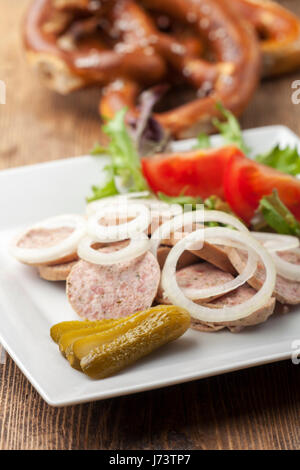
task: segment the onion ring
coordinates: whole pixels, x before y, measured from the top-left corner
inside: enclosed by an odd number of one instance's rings
[[[154,232],[151,238],[151,250],[155,257],[157,254],[157,250],[162,240],[170,237],[171,233],[176,231],[183,227],[190,225],[194,223],[217,222],[229,225],[242,232],[248,232],[247,227],[235,217],[222,211],[205,210],[203,209],[182,214],[163,224]]]
[[[248,232],[248,229],[236,218],[226,213],[219,211],[210,211],[201,210],[193,212],[185,213],[164,224],[158,228],[151,239],[151,250],[155,257],[157,254],[157,250],[161,240],[167,238],[170,234],[171,231],[175,231],[184,226],[199,222],[218,222],[233,226],[236,229],[243,232]],[[238,288],[250,279],[256,271],[257,265],[257,258],[252,251],[248,250],[248,260],[244,271],[234,279],[222,285],[204,289],[185,289],[184,292],[191,300],[198,300],[216,296],[221,296]],[[214,237],[213,243],[227,245],[226,241]],[[240,243],[235,243],[236,247],[241,248]],[[188,247],[191,249],[199,249],[199,247]]]
[[[232,280],[218,286],[202,289],[184,288],[182,290],[189,299],[194,301],[206,299],[224,295],[235,290],[239,287],[243,285],[255,274],[257,267],[257,258],[252,251],[252,256],[248,256],[247,264],[242,273]],[[225,240],[221,240],[223,245],[232,246],[231,243],[227,243]],[[212,244],[220,244],[215,242]],[[250,251],[248,248],[248,253]]]
[[[22,262],[30,264],[39,264],[51,262],[71,254],[77,251],[78,243],[86,233],[86,221],[83,216],[72,214],[67,214],[47,219],[34,225],[17,235],[10,246],[10,252],[15,258]],[[63,240],[53,246],[41,248],[23,248],[17,245],[22,238],[32,230],[43,229],[54,229],[61,228],[64,227],[71,227],[75,229]]]
[[[251,232],[252,236],[262,243],[265,248],[270,252],[285,251],[293,250],[298,248],[300,244],[298,237],[287,235],[283,235],[270,233],[260,232]]]
[[[300,266],[296,264],[291,263],[283,259],[276,253],[272,253],[272,257],[274,261],[277,271],[278,274],[286,279],[290,280],[291,281],[300,282]],[[300,250],[298,249],[294,249],[296,250],[289,250],[300,255]]]
[[[162,287],[166,295],[173,303],[189,311],[192,317],[200,321],[218,323],[238,320],[249,316],[267,302],[272,295],[274,290],[276,279],[276,271],[274,263],[271,256],[264,247],[247,232],[240,232],[226,228],[219,227],[201,229],[188,235],[174,246],[168,256],[162,274]],[[261,259],[266,269],[266,278],[262,287],[253,297],[242,304],[231,307],[226,306],[219,309],[214,309],[196,304],[185,296],[183,292],[179,287],[176,278],[176,268],[177,262],[182,253],[187,249],[190,244],[204,238],[215,238],[234,240],[234,242],[242,243],[256,252]]]
[[[176,216],[182,214],[183,210],[182,206],[179,204],[170,204],[152,197],[145,200],[145,194],[150,194],[146,192],[140,193],[129,193],[130,197],[126,197],[127,195],[114,196],[90,203],[87,207],[86,213],[89,217],[93,215],[107,205],[114,205],[116,206],[120,204],[142,204],[146,206],[150,211],[151,219],[151,231],[154,231],[157,227],[157,221],[162,223],[166,221],[171,219]]]
[[[148,229],[150,222],[150,213],[147,207],[141,204],[124,204],[122,205],[109,205],[104,207],[88,219],[88,234],[92,237],[94,237],[94,241],[107,242],[111,242],[125,240],[131,238],[137,233],[142,232]],[[105,216],[111,217],[113,215],[118,215],[123,216],[125,215],[130,218],[135,217],[134,219],[118,225],[105,226],[100,224],[98,220],[105,218]]]
[[[145,253],[149,250],[150,242],[147,236],[143,232],[137,233],[134,237],[130,239],[129,245],[115,252],[105,253],[96,250],[91,247],[96,242],[93,238],[88,236],[84,237],[79,244],[78,249],[78,256],[82,259],[96,265],[111,265],[119,263],[124,263],[132,260]]]
[[[148,207],[151,213],[151,220],[156,217],[169,218],[182,214],[183,210],[182,206],[179,204],[173,203],[175,204],[170,204],[160,200],[153,198],[149,198],[151,199],[144,199],[140,201],[140,202]]]
[[[98,211],[105,206],[109,204],[118,204],[123,203],[123,204],[132,200],[138,199],[143,199],[143,204],[145,200],[150,194],[149,190],[143,192],[136,192],[117,195],[104,198],[88,203],[86,209],[86,214],[88,217],[94,214]]]

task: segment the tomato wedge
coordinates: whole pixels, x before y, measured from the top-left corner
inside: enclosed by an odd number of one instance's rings
[[[229,146],[220,149],[196,150],[188,152],[168,154],[158,154],[151,158],[146,158],[142,159],[142,167],[144,175],[150,187],[155,193],[160,192],[173,197],[182,195],[205,198],[215,195],[221,198],[224,198],[223,180],[226,167],[231,157],[238,156],[241,158],[245,158],[242,152],[237,148],[233,146]]]
[[[261,198],[271,194],[273,189],[277,189],[280,199],[294,215],[300,221],[300,181],[292,176],[283,173],[279,171],[253,161],[247,158],[242,158],[238,155],[233,155],[227,165],[224,176],[224,186],[225,198],[235,213],[246,222],[249,223],[253,217],[259,205]]]

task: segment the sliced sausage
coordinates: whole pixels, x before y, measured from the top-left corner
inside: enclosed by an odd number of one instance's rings
[[[235,276],[236,274],[236,270],[231,262],[228,257],[227,253],[220,246],[212,245],[206,242],[205,242],[201,250],[191,250],[191,252],[200,258],[212,264],[220,269],[225,272],[230,273]]]
[[[230,322],[216,323],[206,323],[193,319],[192,320],[192,328],[197,330],[207,332],[215,332],[227,328],[232,332],[236,333],[239,332],[246,327],[254,326],[266,322],[268,319],[274,312],[276,302],[275,298],[271,298],[265,305],[246,318]],[[225,306],[235,306],[243,303],[256,294],[256,290],[246,284],[233,291],[205,305],[211,308],[221,308]]]
[[[74,229],[70,227],[61,227],[53,229],[37,228],[29,230],[18,242],[17,246],[23,248],[46,248],[54,246],[66,238],[72,233]],[[48,266],[68,263],[78,259],[76,251],[71,254],[56,260],[50,263],[44,263]]]
[[[80,317],[90,320],[98,320],[108,318],[116,318],[125,316],[149,308],[152,304],[157,293],[158,286],[160,281],[160,267],[155,257],[149,252],[129,262],[106,266],[100,266],[82,260],[77,263],[73,268],[67,279],[67,294],[70,304]],[[101,248],[106,251],[117,248]]]
[[[181,256],[178,261],[177,266],[177,270],[190,266],[194,264],[199,263],[199,258],[195,255],[188,251],[185,251]],[[157,258],[161,269],[163,269],[166,259],[170,252],[171,251],[171,247],[164,246],[160,246],[157,252]]]
[[[67,278],[70,273],[72,268],[76,265],[76,261],[72,262],[66,263],[63,264],[53,265],[41,265],[37,266],[38,272],[41,278],[48,281],[66,281]]]
[[[288,280],[279,275],[277,275],[274,295],[277,300],[283,304],[295,305],[300,304],[300,283],[298,282]],[[242,272],[246,264],[247,258],[247,254],[245,251],[234,249],[233,248],[228,250],[228,255],[230,260],[237,270],[238,272]],[[258,264],[258,267],[253,277],[248,282],[254,289],[259,290],[264,282],[265,278],[265,270],[262,264]],[[288,262],[300,265],[300,255],[294,252],[289,251],[278,253],[282,258]]]
[[[182,288],[186,288],[201,289],[216,286],[230,281],[234,278],[230,273],[226,273],[207,262],[193,265],[177,271],[177,277],[178,285]],[[268,303],[250,316],[246,318],[232,322],[216,323],[207,323],[192,319],[192,328],[202,331],[210,332],[217,331],[227,328],[233,332],[237,332],[246,327],[256,325],[264,322],[273,314],[275,306],[275,299],[271,298]],[[246,284],[233,291],[225,295],[199,301],[202,304],[211,308],[220,308],[226,306],[232,306],[241,304],[256,294],[255,289]],[[156,301],[163,304],[170,304],[169,300],[165,298],[161,289],[159,289]]]
[[[178,270],[176,274],[178,285],[182,288],[187,288],[200,289],[212,287],[231,281],[233,277],[230,273],[226,273],[222,271],[214,266],[206,262],[195,264],[182,269]],[[165,297],[161,288],[160,288],[157,295],[156,302],[164,304],[170,304],[171,302]],[[207,301],[217,298],[215,297],[205,300]]]
[[[227,273],[231,273],[232,275],[236,275],[236,270],[228,257],[226,251],[222,247],[214,245],[204,242],[203,248],[200,250],[190,250],[194,255],[210,263],[223,271]],[[193,230],[202,227],[193,225],[193,227],[185,227],[184,233],[180,232],[176,232],[172,234],[168,239],[163,240],[163,243],[168,246],[173,246],[185,236]]]

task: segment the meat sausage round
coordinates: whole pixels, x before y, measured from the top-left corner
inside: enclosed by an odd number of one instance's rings
[[[177,271],[176,276],[179,287],[184,288],[202,289],[216,286],[224,284],[232,280],[233,276],[229,273],[222,271],[209,263],[205,262],[201,262],[184,268]],[[165,298],[161,288],[160,287],[157,297],[156,301],[159,303],[170,304],[170,301],[166,298]],[[204,299],[207,301],[217,298],[215,297],[208,299]]]
[[[17,246],[21,248],[48,248],[54,246],[62,241],[66,238],[72,233],[74,229],[69,227],[61,227],[57,228],[34,228],[30,230],[19,239]],[[50,263],[43,263],[48,266],[68,263],[77,259],[78,259],[76,251],[75,252],[54,261]]]
[[[72,262],[66,263],[63,264],[53,265],[41,265],[37,266],[38,272],[41,278],[45,280],[54,282],[59,281],[66,281],[67,278],[70,273],[72,268],[76,265],[76,261]]]
[[[129,262],[103,266],[94,264],[81,260],[75,265],[67,279],[67,294],[70,304],[80,317],[90,320],[99,320],[107,318],[116,318],[125,316],[150,308],[156,295],[160,279],[160,267],[155,257],[149,251],[147,253]],[[110,248],[101,248],[107,252]]]
[[[300,304],[300,283],[286,279],[279,275],[277,275],[274,293],[274,295],[279,302],[283,304],[295,305]],[[238,272],[242,272],[246,264],[247,259],[247,255],[244,251],[235,249],[229,249],[228,253],[230,260]],[[265,272],[264,267],[258,263],[258,267],[253,277],[248,282],[254,289],[259,290],[264,282],[265,278]],[[277,253],[286,261],[295,264],[300,265],[300,255],[292,251],[287,251],[285,252]]]

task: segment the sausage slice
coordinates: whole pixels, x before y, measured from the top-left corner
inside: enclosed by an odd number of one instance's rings
[[[74,229],[69,227],[60,227],[55,229],[43,228],[35,228],[28,231],[18,242],[18,247],[25,248],[46,248],[54,246],[66,238],[72,233]],[[77,253],[75,252],[71,254],[56,260],[50,263],[44,263],[48,266],[68,263],[78,259]]]
[[[294,305],[300,304],[300,283],[295,281],[288,280],[279,275],[277,275],[274,295],[280,303]],[[230,260],[238,272],[242,272],[246,264],[247,258],[246,252],[232,248],[228,250],[228,255]],[[265,278],[265,268],[259,263],[258,267],[253,277],[248,282],[254,289],[259,290],[264,282]],[[300,255],[291,251],[278,253],[285,261],[300,265]]]
[[[207,262],[193,265],[177,271],[177,277],[178,285],[183,288],[198,288],[200,289],[219,285],[234,279],[230,273],[226,273]],[[238,332],[242,329],[248,326],[253,326],[264,322],[273,314],[275,306],[275,299],[272,298],[261,308],[248,317],[237,321],[220,323],[207,323],[192,319],[192,328],[201,331],[209,332],[218,331],[227,328],[233,332]],[[256,290],[246,284],[233,291],[220,297],[198,301],[202,304],[211,308],[221,308],[225,306],[232,306],[241,304],[256,294]],[[160,288],[156,300],[159,303],[170,304],[170,301],[164,297]]]
[[[199,263],[199,258],[195,255],[188,251],[184,251],[184,252],[179,259],[177,264],[177,268],[178,270],[192,265],[198,263]],[[171,247],[165,246],[160,246],[157,252],[157,258],[161,269],[163,269],[166,259],[169,254],[171,250]]]
[[[195,264],[178,270],[176,274],[178,285],[182,288],[187,288],[200,289],[212,287],[231,281],[233,277],[230,273],[226,273],[222,271],[214,266],[206,262]],[[157,303],[168,304],[172,303],[166,297],[165,299],[162,289],[160,288],[156,299]],[[215,299],[215,297],[204,300],[209,301]]]
[[[45,280],[54,282],[57,281],[66,281],[67,278],[70,273],[72,268],[76,265],[76,261],[55,265],[41,265],[37,266],[38,272],[41,278]]]
[[[220,246],[213,245],[205,241],[201,250],[190,250],[194,255],[215,266],[225,272],[234,275],[236,274],[236,270],[228,257],[227,252]],[[187,234],[192,231],[202,227],[194,224],[193,227],[185,227],[185,232],[176,232],[171,234],[170,238],[163,240],[163,243],[168,246],[175,246],[177,242]]]
[[[233,333],[237,333],[246,327],[254,326],[266,322],[268,319],[274,312],[276,302],[275,298],[271,298],[265,305],[251,315],[245,318],[231,322],[217,323],[204,323],[194,319],[192,319],[192,328],[199,331],[212,332],[218,331],[227,328]],[[205,305],[211,308],[221,308],[225,306],[232,306],[241,304],[256,294],[256,290],[246,284],[233,291]]]
[[[151,307],[157,292],[160,279],[160,267],[155,257],[149,251],[147,253],[129,262],[106,266],[101,266],[80,260],[72,269],[67,279],[67,294],[70,304],[80,317],[90,320],[99,320],[107,318],[119,318]],[[114,248],[102,248],[106,251]]]

